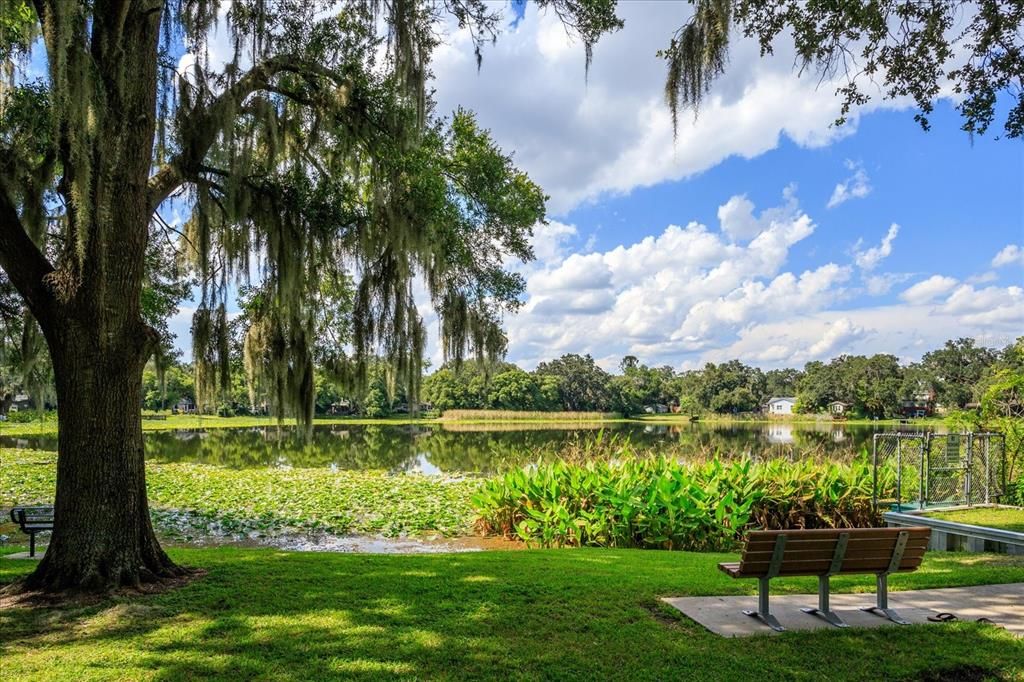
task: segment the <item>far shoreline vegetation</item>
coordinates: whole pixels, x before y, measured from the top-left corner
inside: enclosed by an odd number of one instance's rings
[[[457,425],[546,424],[552,428],[628,424],[646,424],[667,426],[693,424],[689,416],[678,414],[640,415],[632,417],[610,414],[599,417],[586,413],[571,418],[565,413],[554,413],[550,416],[537,414],[521,417],[504,411],[500,417],[474,416],[449,417],[433,414],[399,417],[374,417],[316,415],[313,421],[313,426],[391,426],[414,425],[434,426]],[[141,415],[143,431],[198,430],[233,428],[292,428],[300,425],[292,416],[279,421],[276,417],[248,415],[225,417],[214,415],[190,414],[172,414],[168,412],[143,411]],[[892,426],[909,424],[929,428],[948,424],[943,417],[903,419],[849,419],[838,421],[826,415],[745,416],[712,414],[700,418],[698,422],[708,424],[788,424],[801,425],[832,424],[844,426]],[[33,411],[26,421],[0,421],[0,436],[32,436],[56,434],[58,429],[55,411],[46,412],[41,415]]]
[[[878,424],[956,416],[979,424],[985,418],[1021,416],[1020,394],[1024,392],[1024,337],[1001,349],[985,347],[970,338],[959,338],[923,354],[920,362],[902,363],[893,354],[841,355],[828,361],[809,361],[803,368],[761,369],[736,360],[681,372],[669,366],[651,367],[634,356],[622,357],[617,374],[607,372],[589,355],[568,354],[540,364],[530,373],[509,362],[450,361],[423,377],[419,396],[408,393],[380,360],[369,368],[367,384],[358,388],[320,371],[315,374],[314,420],[321,424],[361,420],[377,424],[431,421],[490,422],[513,421],[641,421],[774,422],[812,423],[832,419],[850,424]],[[212,398],[197,390],[193,366],[172,360],[159,370],[152,361],[143,373],[142,415],[174,415],[187,425],[190,418],[214,426],[295,424],[295,418],[277,419],[279,413],[266,390],[249,384],[243,371],[231,372],[232,382]],[[42,376],[29,388],[17,385],[0,386],[0,418],[11,422],[40,421],[39,412],[54,409],[51,382]],[[980,414],[987,396],[987,414]],[[241,356],[232,361],[241,366]],[[207,419],[216,416],[230,421]]]

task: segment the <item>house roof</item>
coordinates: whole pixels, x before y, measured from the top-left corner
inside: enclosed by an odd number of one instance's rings
[[[769,405],[777,403],[786,401],[796,403],[796,397],[772,397],[768,402]]]

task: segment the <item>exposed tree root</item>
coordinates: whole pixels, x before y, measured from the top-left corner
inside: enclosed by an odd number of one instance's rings
[[[129,597],[159,594],[181,588],[205,576],[208,572],[203,569],[188,568],[175,566],[176,575],[162,577],[146,582],[141,581],[136,585],[126,585],[104,590],[87,590],[80,587],[57,590],[34,587],[29,583],[28,579],[13,583],[0,589],[0,609],[12,607],[48,608],[89,605],[99,603],[113,597]]]

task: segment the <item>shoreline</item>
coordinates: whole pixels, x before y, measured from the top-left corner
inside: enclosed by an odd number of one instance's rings
[[[429,426],[464,425],[479,426],[552,425],[555,429],[584,425],[606,425],[626,424],[672,426],[696,424],[723,425],[762,425],[769,424],[859,426],[918,426],[924,428],[944,425],[942,418],[930,418],[907,420],[891,419],[881,420],[859,419],[834,420],[826,416],[819,417],[805,416],[761,418],[736,418],[724,415],[703,417],[695,422],[686,417],[675,415],[648,415],[633,417],[588,418],[576,420],[566,418],[565,413],[558,413],[547,419],[533,415],[522,419],[504,417],[500,419],[473,418],[469,419],[457,419],[438,417],[399,417],[377,418],[351,417],[314,417],[313,426],[405,426],[416,425]],[[167,415],[166,419],[141,418],[143,432],[177,430],[201,430],[231,428],[270,428],[277,427],[292,428],[298,425],[294,418],[288,418],[279,423],[275,417],[227,417],[184,415]],[[21,423],[0,422],[0,436],[21,437],[56,435],[59,429],[56,419]]]

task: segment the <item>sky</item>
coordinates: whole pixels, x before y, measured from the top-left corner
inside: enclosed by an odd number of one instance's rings
[[[609,370],[629,353],[647,364],[686,369],[735,358],[768,369],[852,354],[891,353],[908,363],[952,337],[973,336],[986,345],[1003,346],[1024,333],[1024,147],[1020,141],[997,139],[998,129],[974,140],[962,131],[952,98],[939,101],[928,132],[922,131],[908,102],[873,99],[840,128],[833,125],[841,106],[830,83],[795,73],[792,51],[780,44],[773,57],[762,59],[752,42],[735,37],[727,73],[715,85],[697,117],[684,113],[675,138],[663,96],[664,62],[655,55],[692,10],[689,2],[620,2],[625,28],[597,43],[586,79],[583,46],[567,36],[558,18],[531,5],[513,5],[507,30],[485,50],[479,71],[467,33],[452,30],[433,60],[435,98],[441,115],[460,106],[473,110],[498,143],[549,194],[547,222],[534,228],[535,262],[511,264],[528,282],[521,310],[504,321],[509,339],[508,360],[528,369],[564,353],[588,353]],[[436,316],[424,301],[433,365],[439,364]],[[172,324],[187,351],[190,308],[185,305]]]

